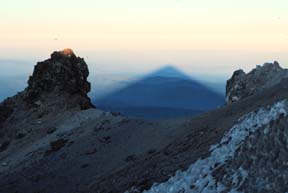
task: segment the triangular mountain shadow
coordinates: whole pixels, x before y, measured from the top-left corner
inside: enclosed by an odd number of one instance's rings
[[[137,117],[147,119],[158,119],[173,118],[181,116],[190,116],[216,108],[221,105],[223,105],[225,100],[223,96],[213,91],[201,83],[189,77],[189,76],[172,66],[166,66],[156,71],[149,74],[125,87],[115,91],[101,98],[93,100],[97,108],[109,111],[115,111],[128,116]]]
[[[166,65],[168,66],[165,66],[145,76],[148,77],[167,77],[174,78],[187,79],[191,79],[191,77],[190,77],[173,66],[170,65]]]

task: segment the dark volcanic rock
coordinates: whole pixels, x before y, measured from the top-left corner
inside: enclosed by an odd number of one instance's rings
[[[247,172],[246,178],[241,185],[239,185],[240,192],[251,192],[255,193],[272,192],[278,193],[287,192],[288,182],[287,158],[288,152],[287,146],[288,138],[288,121],[287,117],[283,115],[275,121],[272,121],[248,137],[247,138],[236,152],[233,159],[226,162],[224,166],[218,169],[214,174],[217,181],[223,182],[226,187],[231,187],[235,178],[240,168]]]
[[[68,141],[69,140],[63,139],[59,139],[50,143],[51,149],[46,152],[47,154],[51,154],[50,153],[58,151],[65,146]]]
[[[12,114],[13,110],[10,106],[3,103],[4,104],[0,104],[0,129],[3,123],[4,122],[5,122],[8,117]]]
[[[54,107],[57,109],[70,109],[74,108],[79,109],[86,109],[94,107],[91,102],[87,94],[90,90],[90,83],[86,80],[89,74],[88,67],[83,58],[77,57],[71,49],[66,49],[58,52],[53,52],[50,59],[48,59],[42,62],[38,62],[34,69],[33,75],[28,79],[28,87],[22,92],[13,97],[7,99],[0,104],[0,124],[9,117],[15,107],[23,106],[23,100],[27,106],[28,104],[28,109],[34,107],[40,107],[44,110],[47,107]]]
[[[83,58],[77,57],[71,49],[65,49],[65,50],[57,52],[52,53],[50,59],[38,63],[35,67],[33,74],[29,79],[25,97],[26,101],[34,103],[40,106],[42,103],[41,99],[45,99],[45,95],[50,94],[57,96],[64,96],[64,95],[69,97],[66,102],[70,103],[71,99],[70,97],[78,99],[72,101],[76,105],[80,105],[80,109],[85,109],[93,107],[87,94],[90,90],[90,84],[87,80],[89,73],[87,65]]]
[[[280,67],[278,62],[275,61],[274,63],[266,63],[262,66],[258,66],[250,72],[246,74],[243,70],[238,70],[234,72],[231,78],[227,81],[226,90],[226,102],[229,104],[238,101],[242,99],[260,92],[265,88],[269,88],[275,85],[280,82],[284,78],[288,78],[288,73],[287,69],[284,69]]]
[[[66,49],[62,51],[52,53],[51,58],[36,64],[33,74],[29,79],[27,88],[23,91],[12,97],[8,98],[1,103],[0,104],[0,144],[3,140],[1,137],[5,136],[11,139],[19,138],[18,134],[23,132],[26,133],[31,133],[31,127],[28,125],[32,123],[42,124],[42,119],[51,116],[56,117],[64,112],[71,111],[75,111],[92,108],[94,107],[87,94],[90,90],[90,83],[86,80],[89,74],[88,67],[83,58],[81,58],[76,56],[71,49]]]

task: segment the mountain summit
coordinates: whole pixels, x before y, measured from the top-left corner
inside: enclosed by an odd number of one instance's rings
[[[165,66],[155,71],[148,75],[148,77],[165,77],[176,78],[185,79],[189,79],[190,77],[173,66],[172,65],[169,65]]]

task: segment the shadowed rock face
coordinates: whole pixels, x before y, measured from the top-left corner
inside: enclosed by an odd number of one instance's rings
[[[42,103],[41,98],[45,99],[45,95],[50,94],[57,96],[67,95],[69,98],[66,102],[71,101],[70,96],[73,98],[77,97],[75,106],[80,104],[81,109],[85,109],[93,107],[87,94],[90,90],[90,84],[87,80],[89,73],[87,65],[83,59],[79,57],[77,57],[71,49],[67,49],[57,52],[53,52],[50,59],[37,63],[34,70],[33,75],[29,79],[25,97],[26,101],[39,104]]]
[[[238,70],[234,72],[231,78],[227,81],[226,90],[226,102],[229,104],[238,101],[242,99],[260,92],[265,88],[269,88],[275,85],[280,82],[284,78],[288,78],[288,73],[287,69],[284,69],[280,67],[279,63],[275,61],[274,63],[266,63],[262,66],[258,66],[250,72],[246,74],[243,70]]]
[[[7,105],[3,105],[5,104],[1,105],[0,103],[0,128],[1,128],[4,121],[6,121],[7,118],[12,114],[13,110],[12,108]],[[1,138],[1,133],[0,136]]]
[[[72,94],[80,94],[84,96],[90,91],[90,84],[87,80],[89,73],[87,65],[83,59],[75,56],[72,50],[66,48],[65,50],[57,52],[52,53],[50,59],[40,62],[35,66],[34,70],[33,75],[29,78],[27,92],[28,90],[28,96],[32,97],[36,97],[42,94],[49,92],[66,92]]]
[[[89,74],[88,67],[84,60],[81,58],[76,56],[71,49],[65,49],[65,50],[51,53],[51,58],[37,64],[34,69],[33,75],[28,79],[28,87],[23,91],[12,97],[8,98],[1,103],[0,104],[0,129],[6,121],[6,125],[12,124],[12,125],[20,120],[26,120],[31,117],[59,113],[63,111],[75,109],[76,110],[80,110],[92,108],[94,107],[87,94],[90,90],[90,83],[86,80]],[[29,112],[32,114],[29,117],[24,113]]]

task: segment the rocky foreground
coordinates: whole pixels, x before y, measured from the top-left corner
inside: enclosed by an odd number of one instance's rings
[[[115,113],[103,112],[94,107],[87,94],[90,90],[90,84],[87,80],[89,73],[87,65],[84,60],[76,56],[70,49],[52,53],[50,59],[38,63],[35,67],[33,74],[29,79],[27,88],[13,97],[7,99],[0,104],[0,193],[76,193],[93,192],[97,193],[120,192],[204,192],[276,192],[288,192],[287,180],[288,176],[287,164],[288,150],[288,121],[287,117],[288,107],[288,89],[287,70],[281,68],[277,62],[264,64],[248,73],[238,70],[227,83],[227,105],[195,117],[151,122],[128,118]]]

